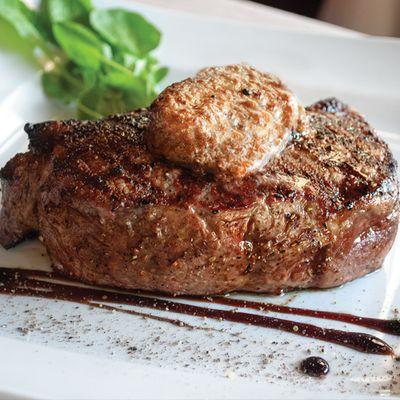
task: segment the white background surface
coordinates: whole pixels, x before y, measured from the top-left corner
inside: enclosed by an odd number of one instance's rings
[[[0,349],[4,362],[0,364],[0,392],[39,398],[273,398],[281,397],[294,398],[366,398],[400,393],[400,385],[391,385],[395,379],[399,380],[400,366],[389,357],[367,356],[344,348],[265,329],[196,319],[190,317],[180,318],[194,324],[219,329],[226,328],[227,332],[188,331],[156,322],[60,302],[2,296],[0,300]],[[143,12],[160,27],[165,36],[158,56],[171,68],[170,81],[184,78],[203,66],[245,61],[281,76],[305,103],[332,95],[344,99],[363,112],[378,129],[394,132],[400,131],[400,82],[397,74],[400,61],[400,44],[393,40],[370,39],[297,33],[211,18],[164,10],[130,2],[132,7]],[[385,318],[393,315],[394,308],[400,306],[399,247],[397,243],[381,271],[335,290],[298,293],[279,297],[256,297],[270,301],[298,306],[356,313]],[[20,127],[24,122],[64,116],[65,110],[48,101],[42,94],[33,70],[10,54],[0,54],[0,64],[3,80],[0,88],[3,100],[0,105],[0,162],[2,166],[12,154],[26,147],[26,139]],[[37,242],[28,242],[10,251],[0,251],[0,264],[10,266],[47,265]],[[307,355],[307,348],[315,355],[322,355],[330,362],[332,373],[323,381],[301,376],[297,370],[298,362]],[[385,134],[396,156],[400,160],[400,142],[396,134]],[[373,333],[387,341],[400,352],[400,345],[397,337]],[[330,322],[329,326],[371,332],[365,329]],[[321,325],[327,326],[326,322],[297,317]],[[139,348],[132,355],[127,349],[132,346]],[[232,372],[236,375],[234,379],[225,378]],[[109,1],[98,1],[106,6]],[[125,2],[112,2],[127,6]],[[8,95],[10,88],[17,88]]]

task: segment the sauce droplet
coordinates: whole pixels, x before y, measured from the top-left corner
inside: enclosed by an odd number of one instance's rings
[[[321,377],[327,375],[329,371],[329,366],[328,362],[324,359],[320,357],[318,357],[313,356],[305,359],[301,362],[300,369],[302,372],[310,376],[315,377]]]

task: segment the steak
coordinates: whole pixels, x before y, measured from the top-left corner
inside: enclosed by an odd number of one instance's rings
[[[211,174],[199,174],[186,166],[179,166],[150,151],[147,143],[148,127],[151,122],[151,110],[141,110],[96,121],[53,121],[24,126],[30,141],[29,152],[15,155],[1,171],[3,193],[0,220],[0,243],[8,249],[35,232],[43,242],[56,269],[84,282],[126,288],[181,294],[214,294],[232,291],[277,292],[303,288],[325,288],[337,286],[373,271],[380,267],[395,238],[399,214],[399,194],[395,161],[387,146],[359,114],[335,99],[327,99],[305,108],[310,128],[305,132],[293,131],[283,151],[274,157],[260,170],[239,179],[223,180]]]

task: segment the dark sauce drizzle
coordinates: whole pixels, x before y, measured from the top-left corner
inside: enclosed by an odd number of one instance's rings
[[[189,324],[177,319],[167,318],[147,313],[139,312],[134,310],[121,308],[102,303],[93,302],[99,298],[94,299],[80,291],[71,289],[80,289],[76,287],[68,285],[61,285],[56,283],[20,277],[18,272],[14,273],[14,282],[12,277],[6,276],[0,267],[0,293],[7,294],[18,294],[23,296],[36,297],[59,300],[68,301],[88,305],[95,308],[104,309],[128,314],[151,319],[162,322],[165,322],[177,326],[192,329],[210,331],[212,330],[219,331],[218,329],[210,328],[205,328]],[[109,292],[104,292],[102,299],[103,302],[107,300]],[[88,288],[81,288],[85,290],[93,290]],[[47,278],[50,276],[45,273]]]
[[[36,278],[54,278],[58,279],[58,275],[40,271],[0,268],[0,280],[2,284],[1,291],[7,294],[16,294],[70,301],[88,304],[92,306],[111,309],[117,311],[150,316],[150,315],[106,305],[101,303],[113,303],[122,304],[166,311],[200,317],[204,317],[275,329],[340,345],[354,349],[361,352],[384,355],[393,355],[393,350],[386,342],[372,335],[356,332],[350,332],[327,328],[322,328],[315,325],[277,318],[242,312],[209,308],[151,297],[128,293],[113,292],[101,289],[73,286],[69,284],[44,281]],[[151,317],[180,326],[188,325],[183,322],[151,315]],[[241,300],[229,299],[229,303],[220,302],[223,304],[241,306]],[[258,304],[257,310],[264,303],[246,302],[248,307],[250,303]],[[222,297],[215,297],[217,303],[221,299],[228,300]],[[190,300],[199,300],[199,298],[190,298]]]
[[[201,301],[214,303],[244,308],[248,308],[263,311],[270,311],[280,313],[298,315],[324,319],[334,320],[361,326],[387,333],[400,336],[400,320],[393,319],[389,320],[365,317],[358,316],[346,313],[340,313],[325,311],[314,310],[299,308],[284,306],[268,303],[250,301],[223,297],[200,297]],[[189,299],[189,297],[184,296],[180,297]]]
[[[227,297],[217,296],[212,297],[208,296],[186,296],[182,295],[178,296],[159,293],[159,297],[174,299],[183,299],[193,301],[197,301],[213,303],[242,308],[248,308],[260,311],[268,311],[280,313],[298,315],[330,320],[334,320],[365,327],[394,335],[400,336],[400,320],[394,319],[382,319],[358,316],[352,314],[315,310],[279,305],[271,303],[260,302],[236,299]],[[23,276],[31,278],[38,277],[54,278],[68,283],[71,280],[66,280],[65,276],[55,272],[47,272],[39,270],[30,270],[12,269],[12,271],[17,272]],[[0,271],[5,270],[9,271],[10,269],[0,268]],[[149,294],[143,291],[140,294]],[[155,293],[150,293],[151,296]]]

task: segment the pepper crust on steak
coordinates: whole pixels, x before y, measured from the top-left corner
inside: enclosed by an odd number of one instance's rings
[[[280,154],[274,155],[262,169],[238,179],[225,180],[211,174],[199,174],[187,165],[179,166],[150,151],[147,145],[152,110],[139,110],[97,121],[51,121],[24,127],[30,139],[30,151],[14,156],[1,171],[3,193],[0,220],[0,243],[8,249],[34,233],[40,234],[55,268],[85,282],[124,288],[187,294],[212,294],[233,291],[272,292],[302,288],[325,288],[340,285],[379,268],[392,245],[397,231],[399,212],[399,194],[395,161],[388,147],[359,114],[335,99],[326,99],[306,108],[309,127],[305,132],[292,131],[290,139]]]

